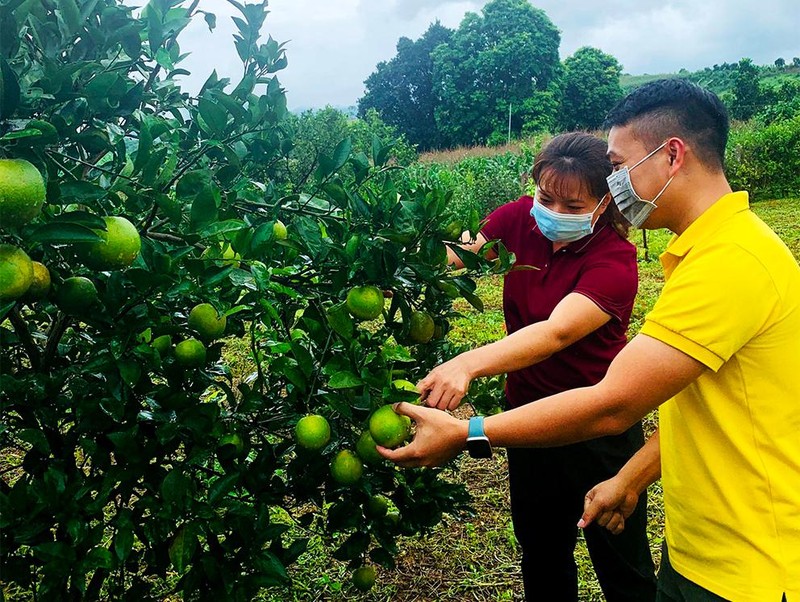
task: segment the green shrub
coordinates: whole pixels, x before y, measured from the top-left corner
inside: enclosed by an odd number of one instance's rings
[[[735,126],[731,131],[726,154],[726,167],[730,182],[734,190],[742,189],[750,192],[755,199],[777,197],[797,196],[800,191],[800,114],[791,119],[772,123],[766,126],[761,126],[755,121]]]

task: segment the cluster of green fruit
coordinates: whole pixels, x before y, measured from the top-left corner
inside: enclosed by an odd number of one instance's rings
[[[368,427],[363,430],[357,441],[355,451],[348,449],[340,449],[334,456],[330,463],[330,473],[333,480],[340,485],[348,487],[354,485],[362,478],[364,471],[364,464],[373,465],[384,461],[377,449],[377,445],[388,448],[395,448],[408,441],[411,435],[411,422],[409,418],[395,413],[392,404],[387,404],[374,411],[368,419]],[[318,414],[309,414],[300,419],[295,426],[295,439],[298,446],[312,452],[319,452],[327,446],[331,439],[331,428],[327,418]],[[377,517],[386,516],[388,520],[400,520],[397,512],[389,513],[389,501],[383,495],[373,495],[368,500],[365,510],[370,516]],[[376,572],[374,566],[362,566],[353,571],[352,582],[361,591],[368,591],[375,584]]]
[[[381,289],[373,285],[364,285],[351,288],[346,296],[346,307],[349,313],[355,318],[362,321],[373,320],[379,317],[383,313],[385,294]],[[415,344],[427,343],[435,336],[436,325],[431,315],[424,311],[415,310],[411,314],[408,334],[410,343]]]
[[[46,198],[46,188],[41,174],[34,165],[23,159],[0,159],[0,228],[22,227],[40,215]],[[131,265],[139,254],[141,247],[141,239],[135,226],[123,216],[107,216],[102,218],[106,228],[94,230],[98,239],[94,242],[75,243],[75,250],[79,258],[86,266],[102,271],[110,271],[122,269]],[[0,243],[0,303],[19,300],[34,301],[44,299],[49,293],[51,286],[50,270],[42,263],[32,260],[25,251],[14,245]],[[64,312],[71,315],[87,314],[98,301],[98,292],[92,280],[83,276],[69,276],[58,282],[53,302]]]

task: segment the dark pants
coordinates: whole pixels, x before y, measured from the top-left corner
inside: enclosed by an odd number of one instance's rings
[[[573,602],[578,600],[577,567],[573,556],[578,534],[577,523],[582,514],[585,494],[596,484],[613,476],[644,441],[639,426],[623,434],[574,445],[545,449],[508,449],[512,515],[515,534],[522,548],[522,568],[526,599],[530,602]],[[646,495],[643,495],[621,534],[615,536],[604,528],[593,524],[583,531],[598,580],[608,602],[651,602],[655,600],[656,586],[654,568],[646,534]]]
[[[661,562],[658,574],[658,581],[657,602],[724,602],[728,599],[719,596],[705,589],[676,572],[669,561],[666,541],[662,546]],[[785,594],[781,599],[785,602]]]

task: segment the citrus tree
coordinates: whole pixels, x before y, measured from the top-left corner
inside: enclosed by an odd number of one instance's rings
[[[298,194],[279,177],[295,143],[284,126],[287,100],[275,74],[287,65],[283,45],[261,35],[267,3],[239,4],[234,43],[243,65],[242,78],[233,82],[212,73],[196,96],[182,91],[179,34],[194,17],[215,26],[215,15],[199,10],[197,1],[153,0],[137,14],[117,0],[0,0],[0,265],[0,454],[0,573],[2,580],[43,600],[164,598],[170,595],[249,601],[260,589],[289,583],[288,567],[302,556],[310,536],[321,536],[333,557],[351,565],[356,589],[369,589],[379,566],[392,567],[398,536],[426,532],[447,514],[464,512],[468,501],[464,489],[446,481],[439,470],[398,470],[375,455],[375,439],[402,445],[411,427],[375,411],[396,400],[415,398],[407,385],[449,354],[446,336],[452,301],[462,296],[479,307],[470,274],[508,269],[511,257],[500,247],[498,260],[461,252],[469,273],[449,272],[444,241],[461,229],[478,231],[476,212],[456,227],[443,217],[451,194],[437,186],[408,184],[391,161],[391,145],[375,137],[369,153],[353,152],[348,138],[316,161],[311,192]],[[234,373],[226,360],[228,344],[247,347],[251,369]]]

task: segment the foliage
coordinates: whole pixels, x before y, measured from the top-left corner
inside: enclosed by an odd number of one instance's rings
[[[748,190],[755,198],[796,196],[800,190],[800,114],[796,114],[794,118],[775,122],[763,127],[754,121],[732,127],[726,154],[726,170],[733,188]]]
[[[371,151],[373,137],[377,136],[380,140],[392,145],[392,157],[397,164],[405,166],[417,159],[417,153],[403,137],[399,136],[395,128],[383,122],[374,109],[370,109],[360,118],[352,118],[340,110],[329,106],[319,110],[306,110],[299,115],[289,114],[284,122],[293,143],[285,161],[277,167],[280,171],[279,178],[287,183],[287,192],[308,192],[316,185],[313,177],[321,156],[331,157],[335,153],[337,145],[343,140],[348,138],[352,139],[352,152],[368,155]],[[345,167],[346,172],[352,176],[352,171]]]
[[[137,17],[118,0],[1,0],[0,26],[20,32],[0,40],[0,157],[29,159],[45,176],[48,197],[41,215],[27,225],[2,228],[0,243],[18,246],[50,269],[55,294],[40,301],[7,301],[0,306],[0,443],[6,463],[0,483],[0,574],[39,600],[206,598],[249,601],[262,588],[288,584],[287,568],[303,554],[309,534],[322,538],[333,557],[355,568],[368,561],[392,567],[397,537],[431,530],[445,512],[464,513],[467,499],[463,488],[441,479],[439,470],[399,470],[387,465],[370,466],[353,487],[340,487],[329,477],[329,460],[344,448],[352,448],[371,411],[397,397],[390,383],[400,370],[415,379],[448,354],[448,343],[440,338],[423,345],[407,344],[412,310],[426,310],[444,327],[457,297],[480,306],[471,274],[509,269],[510,256],[500,247],[500,263],[469,254],[470,273],[448,272],[441,230],[450,196],[440,185],[409,183],[390,161],[391,147],[374,136],[366,152],[355,152],[349,137],[316,159],[312,192],[287,194],[281,170],[296,145],[287,122],[286,98],[275,73],[287,66],[283,46],[270,38],[258,44],[267,5],[230,3],[237,8],[235,43],[244,71],[236,84],[212,74],[195,98],[183,92],[173,78],[183,74],[178,34],[200,14],[213,29],[216,17],[175,0],[152,0]],[[227,336],[246,339],[254,369],[245,379],[234,379],[221,354],[224,341],[194,344],[204,365],[190,368],[177,361],[172,344],[194,339],[186,315],[198,303],[209,303],[226,318]],[[126,216],[141,235],[141,252],[129,267],[108,272],[90,269],[79,260],[76,246],[100,240],[107,216]],[[392,296],[381,318],[366,325],[355,323],[342,306],[349,288],[369,282]],[[295,422],[308,412],[323,414],[332,425],[332,441],[322,452],[304,453],[292,441]],[[99,295],[95,307],[64,313],[54,302],[63,283],[74,276],[90,280]],[[401,517],[399,521],[366,517],[362,507],[371,494],[383,492]],[[275,236],[277,218],[287,225],[288,239]],[[478,217],[464,223],[474,233]]]
[[[561,84],[563,93],[559,117],[559,126],[563,131],[580,130],[591,130],[600,128],[608,111],[622,98],[622,90],[619,81],[622,67],[614,57],[595,48],[582,47],[564,61],[564,73]]]
[[[426,32],[416,42],[402,36],[397,44],[397,54],[390,61],[378,63],[375,71],[365,81],[366,91],[358,103],[360,116],[365,116],[370,109],[374,109],[386,123],[397,128],[414,145],[422,151],[440,147],[441,141],[434,114],[436,100],[433,89],[432,73],[433,67],[431,53],[440,44],[449,42],[453,32],[437,22],[431,24]]]
[[[733,82],[733,86],[728,104],[731,118],[736,120],[747,121],[764,106],[764,97],[759,82],[759,74],[758,69],[749,58],[743,58],[739,63]]]
[[[499,155],[467,157],[452,165],[437,163],[418,164],[410,167],[405,174],[411,183],[442,186],[453,191],[453,197],[447,208],[451,215],[457,219],[466,220],[472,215],[477,215],[482,220],[494,209],[507,202],[515,199],[525,192],[525,180],[533,165],[533,159],[539,147],[522,145],[519,152],[507,152]],[[541,143],[535,139],[534,144]]]
[[[485,142],[493,133],[506,134],[511,109],[511,133],[519,136],[525,122],[537,117],[536,106],[528,102],[536,91],[546,91],[559,74],[560,66],[558,55],[560,36],[558,30],[543,11],[535,8],[526,0],[493,0],[483,7],[482,14],[467,13],[450,41],[437,47],[433,53],[433,69],[434,89],[439,100],[435,109],[436,121],[445,145],[465,145]]]

